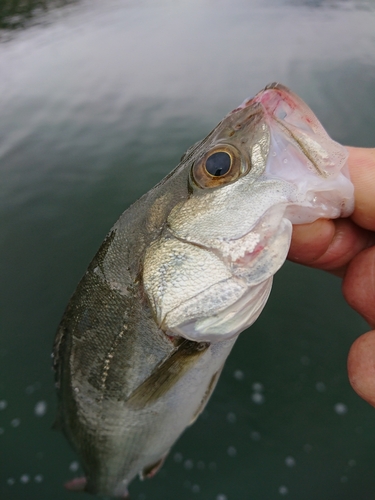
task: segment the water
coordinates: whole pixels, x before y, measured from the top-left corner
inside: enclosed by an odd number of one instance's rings
[[[331,135],[342,143],[374,147],[375,71],[374,2],[304,1],[136,2],[120,0],[55,3],[48,12],[24,8],[17,16],[1,19],[0,67],[1,133],[0,151],[1,291],[0,384],[0,499],[5,500],[76,498],[61,487],[64,481],[81,473],[77,458],[60,434],[51,430],[56,406],[50,360],[52,340],[67,300],[107,231],[125,208],[172,169],[186,148],[207,133],[228,111],[272,81],[278,80],[289,86],[309,103]],[[240,337],[226,365],[220,382],[204,414],[179,440],[162,470],[150,481],[132,484],[132,498],[136,500],[231,500],[313,499],[372,500],[375,490],[375,411],[352,392],[346,377],[346,356],[352,341],[368,327],[342,300],[338,278],[287,263],[276,277],[273,293],[259,321]]]

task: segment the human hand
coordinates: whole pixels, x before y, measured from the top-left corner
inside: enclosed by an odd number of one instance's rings
[[[375,149],[357,148],[349,148],[349,167],[351,178],[355,188],[355,208],[352,216],[346,219],[327,220],[320,219],[311,224],[297,225],[293,226],[293,236],[288,258],[292,261],[331,272],[343,278],[342,285],[343,295],[350,306],[363,316],[370,326],[374,329],[359,337],[351,347],[348,358],[348,372],[351,385],[358,394],[375,407]]]

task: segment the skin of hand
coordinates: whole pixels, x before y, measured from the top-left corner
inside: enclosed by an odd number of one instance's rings
[[[334,220],[319,219],[312,224],[294,225],[292,240],[288,258],[295,262],[328,271],[342,278],[342,291],[347,302],[354,309],[368,322],[372,330],[360,336],[351,347],[348,358],[348,372],[351,385],[358,395],[375,407],[375,149],[349,147],[349,166],[350,174],[355,190],[355,208],[351,217]]]

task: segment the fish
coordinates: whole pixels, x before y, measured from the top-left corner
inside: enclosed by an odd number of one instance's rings
[[[109,232],[69,301],[56,335],[53,352],[56,385],[59,403],[56,423],[80,457],[85,476],[66,484],[69,489],[118,498],[129,498],[129,483],[138,475],[142,478],[154,477],[176,440],[200,415],[214,390],[226,359],[239,335],[257,319],[269,297],[273,276],[285,261],[289,249],[293,225],[311,222],[319,218],[347,217],[354,210],[353,187],[349,175],[346,149],[330,138],[307,104],[284,85],[272,83],[232,111],[203,139],[188,149],[175,169],[123,213]]]

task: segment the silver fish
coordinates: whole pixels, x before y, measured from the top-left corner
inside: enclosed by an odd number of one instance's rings
[[[136,476],[153,477],[175,441],[202,411],[214,389],[225,361],[239,333],[255,321],[267,301],[274,274],[286,260],[293,224],[310,222],[320,217],[331,218],[349,215],[353,209],[353,188],[348,174],[346,149],[329,138],[313,113],[301,99],[280,84],[271,84],[251,99],[246,100],[222,120],[207,137],[189,149],[178,166],[161,182],[123,213],[106,238],[68,304],[55,339],[54,360],[59,400],[57,423],[81,458],[86,477],[69,483],[70,489],[83,489],[90,493],[127,498],[129,482]]]

